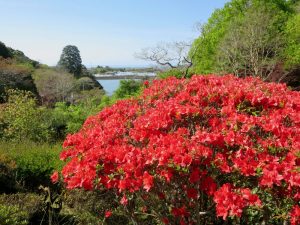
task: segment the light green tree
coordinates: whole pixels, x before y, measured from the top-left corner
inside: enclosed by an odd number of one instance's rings
[[[197,73],[204,74],[220,72],[220,56],[219,52],[225,49],[219,48],[228,42],[234,49],[227,48],[231,55],[236,51],[234,50],[244,48],[240,46],[241,42],[241,35],[243,35],[244,40],[249,36],[253,35],[252,41],[256,38],[255,35],[259,35],[265,39],[267,35],[261,35],[261,32],[266,33],[266,32],[263,28],[268,25],[267,21],[259,21],[259,18],[254,18],[254,11],[258,13],[262,9],[268,12],[272,12],[272,18],[268,18],[269,23],[270,21],[274,24],[267,27],[267,32],[269,36],[271,36],[274,29],[281,33],[284,28],[286,22],[293,13],[292,7],[294,3],[292,1],[280,0],[267,0],[263,1],[257,0],[233,0],[225,4],[226,5],[221,9],[216,9],[209,19],[207,23],[202,26],[200,35],[194,42],[191,49],[192,54],[196,51],[194,58],[193,67],[192,69]],[[248,34],[240,34],[239,30],[244,27],[247,27],[253,31],[249,30]],[[232,62],[229,64],[234,64],[234,68],[236,71],[236,62]],[[279,52],[276,52],[276,57],[281,58]],[[231,61],[237,60],[239,57],[234,57]],[[234,41],[235,43],[229,43],[230,41]],[[247,41],[246,45],[249,45],[249,41]],[[263,43],[267,43],[264,39]],[[275,59],[272,54],[272,59]],[[243,30],[247,32],[246,28]],[[263,15],[265,18],[267,15]],[[256,30],[255,26],[258,26]],[[245,67],[240,68],[244,69]]]
[[[299,13],[288,20],[285,32],[285,37],[287,42],[287,46],[285,50],[285,54],[286,62],[285,64],[288,69],[292,69],[296,67],[300,67],[300,15]]]

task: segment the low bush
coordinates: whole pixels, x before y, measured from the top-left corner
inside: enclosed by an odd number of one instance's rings
[[[67,105],[67,104],[63,102],[60,102],[56,103],[55,107],[51,112],[51,117],[48,119],[51,120],[51,125],[53,129],[54,129],[57,136],[56,138],[58,138],[65,137],[67,133],[74,133],[78,131],[81,127],[87,117],[96,112],[97,108],[97,105],[92,103],[88,105],[88,103],[84,104],[72,105]]]
[[[157,78],[158,77],[162,79],[165,79],[169,77],[184,78],[186,75],[186,78],[190,78],[191,77],[193,73],[190,71],[189,70],[185,76],[185,71],[178,68],[179,69],[175,68],[177,69],[169,69],[165,71],[162,71],[157,74]]]
[[[23,225],[32,224],[31,221],[35,219],[36,215],[42,213],[44,208],[43,204],[43,196],[35,194],[25,193],[18,193],[16,194],[10,194],[8,195],[4,194],[0,195],[0,225]]]
[[[139,95],[142,86],[140,81],[132,80],[121,80],[120,83],[119,87],[115,91],[113,95],[113,98],[116,99],[122,99],[127,98],[132,96],[136,96]]]
[[[28,223],[27,217],[25,212],[20,210],[17,206],[13,206],[5,205],[0,204],[0,225],[27,225]]]
[[[114,200],[114,194],[107,191],[96,191],[74,190],[67,190],[64,196],[64,203],[63,208],[61,213],[67,215],[73,215],[79,225],[86,225],[90,224],[93,225],[100,224],[101,220],[101,215],[102,217],[107,209],[113,206],[118,206]]]
[[[68,161],[61,173],[67,189],[83,188],[87,190],[109,190],[114,193],[119,204],[130,220],[137,223],[142,219],[147,220],[150,216],[153,221],[160,221],[166,224],[220,224],[224,223],[279,224],[287,223],[288,219],[294,225],[300,223],[300,175],[299,170],[300,158],[300,93],[288,90],[284,84],[266,83],[256,78],[250,77],[243,79],[229,75],[221,77],[212,75],[208,76],[194,76],[189,80],[172,78],[154,81],[139,98],[119,101],[96,115],[88,118],[79,132],[66,138],[64,145],[65,150],[61,153],[60,158]],[[114,212],[114,208],[108,209],[107,218]]]
[[[8,89],[10,90],[6,90],[7,98],[7,103],[0,107],[4,110],[0,114],[0,130],[2,126],[3,132],[0,136],[0,139],[8,140],[12,141],[21,142],[19,141],[29,140],[38,142],[47,141],[51,139],[51,133],[49,121],[47,117],[47,112],[44,108],[38,107],[36,98],[32,94],[31,92],[18,90]]]
[[[57,158],[61,150],[61,145],[59,144],[52,145],[46,144],[38,144],[31,142],[22,142],[18,143],[4,142],[0,142],[0,155],[5,154],[15,162],[14,175],[14,180],[10,180],[17,183],[15,184],[20,188],[22,187],[26,189],[35,190],[41,185],[50,185],[50,176],[52,172],[58,168],[62,168],[62,164]]]

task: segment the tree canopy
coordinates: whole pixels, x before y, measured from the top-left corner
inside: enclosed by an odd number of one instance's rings
[[[196,73],[206,74],[210,73],[231,72],[240,75],[242,70],[244,74],[249,74],[267,76],[269,72],[273,69],[276,62],[284,60],[287,65],[297,63],[297,45],[299,42],[292,29],[296,29],[297,19],[292,17],[296,14],[294,7],[298,1],[274,0],[267,0],[263,1],[255,0],[233,0],[225,4],[222,9],[217,9],[209,19],[207,23],[202,26],[201,34],[193,43],[192,50],[196,50],[194,61],[193,71]],[[285,51],[294,52],[288,57],[283,57]]]
[[[298,65],[300,65],[300,28],[299,30],[300,24],[300,14],[296,14],[295,16],[291,17],[287,23],[286,29],[285,32],[287,42],[287,46],[285,50],[286,64],[287,68],[292,68]]]
[[[79,76],[81,73],[82,66],[82,62],[80,54],[80,52],[76,46],[70,45],[66,45],[68,46],[65,46],[60,57],[60,59],[58,63],[58,66],[64,69],[68,72],[74,74],[75,76]]]

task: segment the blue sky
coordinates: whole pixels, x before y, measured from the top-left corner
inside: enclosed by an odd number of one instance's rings
[[[192,40],[199,35],[195,28],[195,23],[205,23],[212,12],[217,8],[221,8],[229,0],[105,0],[0,0],[1,18],[0,23],[0,40],[8,46],[21,50],[30,57],[48,65],[55,65],[59,59],[63,46],[70,44],[75,45],[79,48],[83,62],[86,66],[97,65],[122,66],[138,66],[150,64],[134,57],[134,53],[138,52],[143,48],[154,46],[160,42],[185,41]]]

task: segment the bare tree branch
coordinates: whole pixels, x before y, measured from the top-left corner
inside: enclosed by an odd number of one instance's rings
[[[184,76],[187,76],[189,68],[192,66],[193,57],[190,57],[189,52],[192,44],[187,42],[181,41],[177,42],[169,43],[161,43],[154,47],[142,49],[142,51],[138,53],[135,54],[135,58],[136,57],[143,60],[154,62],[159,65],[168,67],[172,69],[181,69],[183,72]]]

